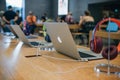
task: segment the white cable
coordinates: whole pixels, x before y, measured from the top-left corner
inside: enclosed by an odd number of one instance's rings
[[[46,55],[41,55],[44,57],[50,58],[58,60],[68,61],[72,61],[79,62],[79,61],[84,62],[88,62],[88,60],[86,59],[75,60],[71,59],[67,59],[54,57]]]
[[[32,67],[38,71],[43,71],[48,73],[59,74],[63,74],[70,73],[79,69],[84,68],[89,68],[94,66],[95,65],[85,66],[79,66],[67,71],[62,72],[64,71],[55,71],[57,72],[46,70],[48,69],[44,69],[36,65],[36,66],[33,65],[33,61],[29,61],[29,63]],[[57,65],[56,67],[58,67]],[[27,61],[27,63],[28,63],[28,62]]]
[[[61,72],[63,71],[54,72],[44,69],[38,66],[35,66],[35,69],[37,69],[41,70],[45,72],[56,74],[63,74],[70,73],[79,69],[85,68],[89,68],[94,66],[79,66],[67,71]]]
[[[62,72],[64,71],[55,71],[57,72],[47,70],[40,67],[36,65],[36,66],[33,65],[33,61],[31,61],[29,62],[31,66],[35,69],[37,69],[38,72],[38,68],[40,72],[41,70],[48,73],[59,74],[71,73],[72,72],[76,70],[81,68],[85,68],[92,67],[92,65],[88,66],[79,66],[67,71]],[[52,58],[53,59],[67,61],[74,61],[77,62],[82,61],[84,60],[74,60],[68,59],[58,58],[46,55],[41,54],[43,55],[40,57]],[[60,67],[58,66],[57,66],[55,67]],[[83,61],[85,62],[85,60]],[[48,61],[48,63],[49,63],[49,62]],[[61,69],[60,68],[60,70],[61,70]]]
[[[63,72],[63,74],[72,72],[76,70],[81,68],[85,68],[92,67],[91,65],[89,66],[79,66],[67,71],[61,72],[63,71],[54,72],[44,69],[36,65],[36,66],[33,65],[33,61],[29,61],[30,65],[35,69],[37,69],[38,72],[38,68],[40,72],[42,69],[42,71],[51,73],[56,74],[62,74]],[[81,61],[85,62],[89,61],[87,59],[75,60],[68,59],[58,58],[46,55],[40,54],[41,55],[43,55],[40,57],[44,56],[42,57],[50,58],[58,60],[69,61],[73,61],[77,62]],[[39,56],[39,51],[42,51],[38,49],[41,47],[39,46],[37,50],[37,56],[38,54]],[[57,65],[56,67],[58,67]],[[49,62],[48,61],[48,63],[49,63]]]

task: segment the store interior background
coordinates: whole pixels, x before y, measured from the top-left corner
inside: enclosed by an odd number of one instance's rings
[[[75,21],[79,21],[79,16],[83,15],[84,11],[88,9],[91,11],[91,15],[94,17],[96,22],[97,22],[102,19],[103,15],[103,13],[109,13],[107,14],[111,13],[111,11],[116,15],[120,15],[120,1],[118,0],[113,0],[115,1],[111,0],[69,0],[68,7],[68,11],[72,12],[73,16],[75,20]],[[44,14],[42,13],[47,13],[48,17],[52,19],[55,19],[57,17],[58,13],[58,0],[22,0],[23,2],[23,7],[21,13],[21,14],[23,17],[24,19],[28,13],[29,10],[32,10],[37,17],[39,18]],[[6,8],[6,0],[0,0],[0,10],[4,10],[5,12]],[[120,16],[117,16],[117,18],[120,18]]]

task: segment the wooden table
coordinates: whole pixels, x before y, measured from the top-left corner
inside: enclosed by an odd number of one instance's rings
[[[108,38],[108,32],[100,30],[98,31],[96,31],[96,35],[94,36],[99,36],[103,38]],[[115,39],[120,40],[120,31],[116,32],[110,32],[110,37],[111,39]],[[92,32],[91,30],[89,34],[90,38],[89,36],[89,43],[92,37]]]
[[[76,36],[83,35],[88,35],[88,33],[80,32],[79,31],[81,27],[77,24],[70,24],[68,25],[73,37],[75,38]]]
[[[75,30],[80,28],[78,24],[68,24],[70,30]]]
[[[106,26],[108,25],[99,25],[99,29],[102,30],[106,30]]]
[[[111,74],[112,75],[108,75],[104,73],[98,73],[94,71],[94,67],[98,64],[102,63],[106,63],[108,62],[104,59],[100,60],[95,60],[87,62],[82,62],[76,61],[73,59],[64,55],[60,54],[55,51],[40,51],[40,54],[42,54],[42,56],[36,57],[27,58],[24,56],[32,55],[36,54],[37,50],[36,48],[32,48],[25,45],[17,40],[16,39],[12,40],[6,37],[4,37],[0,35],[0,80],[120,80],[120,76]],[[119,65],[120,67],[120,55],[118,55],[118,57],[110,62],[112,64]],[[80,46],[77,47],[82,48],[89,49],[89,48],[88,48]],[[61,60],[63,59],[69,59],[67,60]],[[38,39],[41,40],[42,38]]]
[[[36,26],[35,33],[39,33],[39,31],[43,31],[42,28],[43,28],[43,24],[38,23],[40,24],[38,24],[37,22]]]

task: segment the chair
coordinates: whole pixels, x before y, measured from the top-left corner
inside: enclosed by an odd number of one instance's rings
[[[95,25],[94,22],[87,22],[83,24],[83,28],[81,29],[83,29],[85,33],[89,33],[89,31],[94,29]]]
[[[87,37],[87,46],[89,42],[89,32],[94,29],[95,25],[95,23],[93,22],[87,22],[82,25],[82,30],[80,30],[78,31],[84,33]]]

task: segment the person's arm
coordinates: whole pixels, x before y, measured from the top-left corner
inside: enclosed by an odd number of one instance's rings
[[[81,27],[83,22],[83,16],[80,16],[79,26]]]
[[[33,16],[32,19],[32,20],[35,25],[37,20],[36,16]]]
[[[73,16],[71,16],[70,19],[70,23],[74,23]]]
[[[18,16],[15,16],[14,21],[14,22],[18,20]]]
[[[2,18],[5,22],[9,24],[11,22],[9,21],[5,18],[5,17],[4,15]]]
[[[26,22],[28,23],[32,23],[31,18],[32,17],[28,15],[26,18]]]

